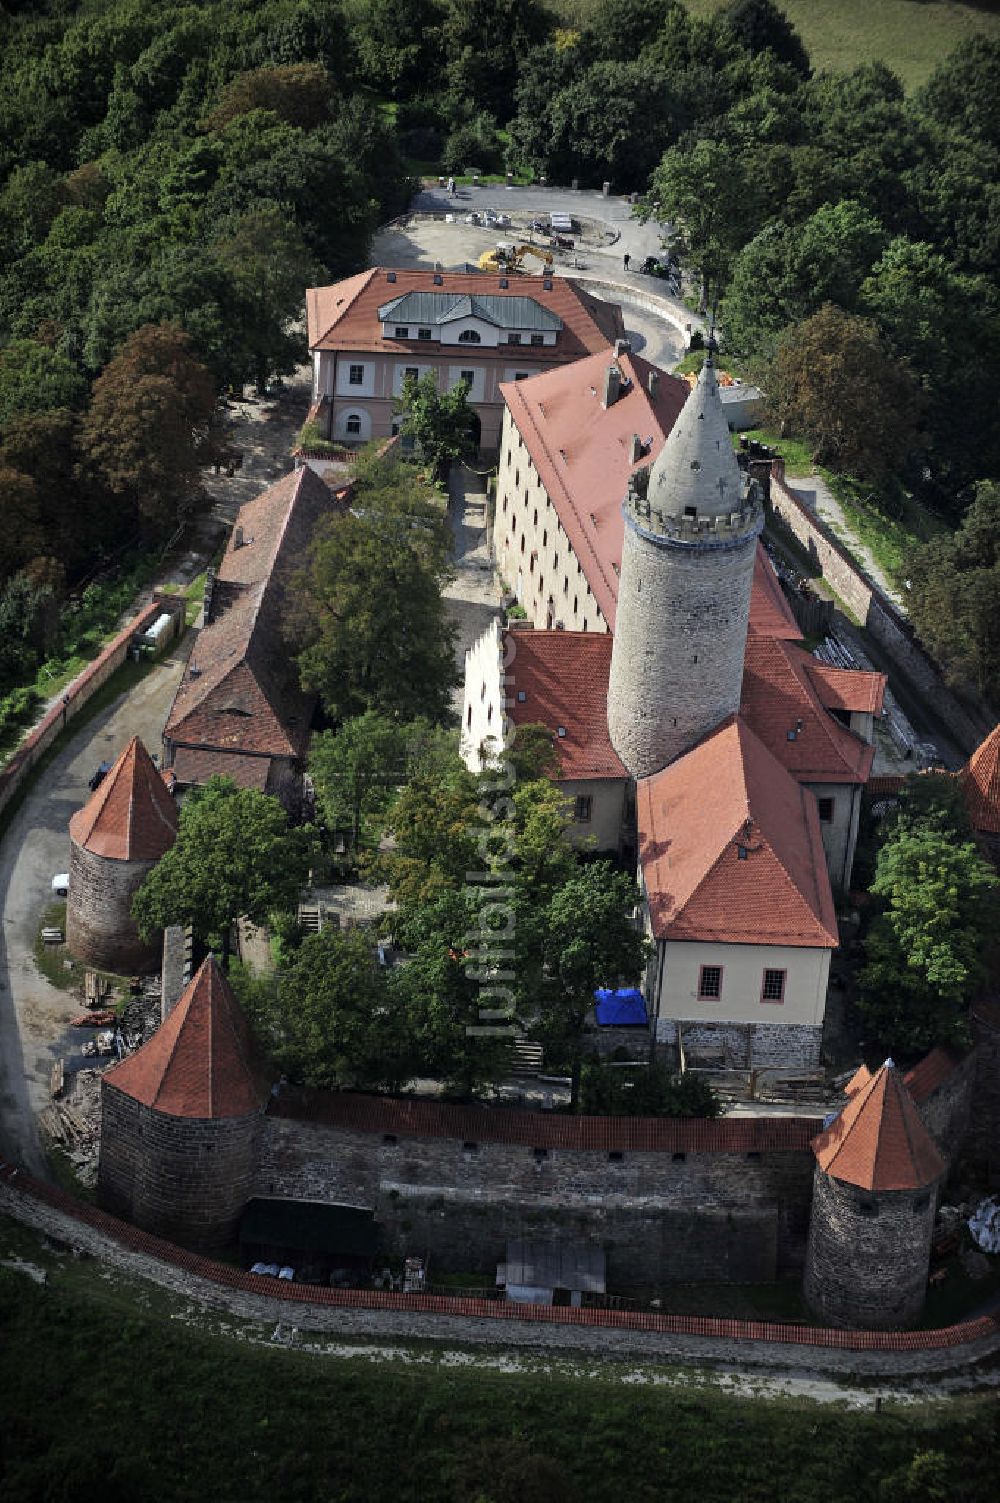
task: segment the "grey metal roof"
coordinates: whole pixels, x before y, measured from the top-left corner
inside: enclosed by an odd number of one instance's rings
[[[498,1265],[497,1282],[509,1285],[603,1293],[606,1287],[606,1257],[603,1249],[592,1244],[574,1243],[547,1243],[510,1239],[507,1243],[505,1264]]]
[[[562,330],[563,320],[529,296],[475,295],[410,291],[379,307],[378,312],[379,321],[410,325],[439,326],[461,318],[474,317],[500,328],[541,332]]]

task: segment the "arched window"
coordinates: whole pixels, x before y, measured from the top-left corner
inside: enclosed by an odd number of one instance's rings
[[[464,329],[459,336],[459,342],[467,344],[481,344],[481,336],[477,330],[473,329]]]
[[[345,430],[348,435],[360,435],[362,426],[362,422],[360,414],[356,413],[351,413],[346,417]]]

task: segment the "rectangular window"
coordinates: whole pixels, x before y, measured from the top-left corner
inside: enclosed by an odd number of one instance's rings
[[[462,370],[460,373],[460,381],[466,383],[470,388],[474,385],[475,373],[473,370]]]
[[[532,346],[544,346],[544,335],[540,334],[531,334],[530,341]]]
[[[420,327],[422,328],[418,328],[418,339],[422,341],[429,341],[432,337],[432,332],[431,328]]]
[[[419,368],[415,367],[406,367],[404,370],[404,379],[408,379],[419,380]]]
[[[521,345],[521,334],[516,332],[512,332],[508,334],[508,343],[512,345]]]
[[[575,820],[579,822],[590,822],[592,815],[592,800],[591,796],[581,796],[576,797],[575,801],[574,816]]]
[[[527,379],[529,372],[516,372],[514,378],[515,382]]]
[[[783,1003],[784,997],[786,970],[765,969],[763,975],[761,1001],[768,1003]]]
[[[721,990],[723,967],[714,965],[701,966],[699,978],[698,993],[699,999],[718,1000],[721,995]]]
[[[818,811],[820,821],[828,823],[833,821],[834,815],[834,799],[830,797],[818,798]]]
[[[364,366],[361,364],[351,364],[349,367],[349,384],[354,385],[362,385],[364,381]]]
[[[409,339],[409,328],[406,326],[395,326],[394,331],[394,337],[398,339]]]

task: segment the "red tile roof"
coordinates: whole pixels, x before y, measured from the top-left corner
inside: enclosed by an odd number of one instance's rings
[[[814,797],[797,784],[741,718],[732,717],[696,747],[662,771],[636,784],[640,855],[653,931],[656,938],[833,948],[840,942]]]
[[[872,1076],[866,1065],[862,1063],[844,1088],[845,1094],[849,1097],[853,1096],[870,1082]]]
[[[269,757],[210,749],[179,747],[175,753],[173,769],[178,782],[185,784],[205,784],[212,776],[221,775],[229,777],[241,788],[253,788],[264,792],[268,782],[271,763]]]
[[[145,1105],[171,1116],[198,1119],[218,1119],[246,1116],[259,1109],[268,1094],[258,1078],[247,1021],[240,1006],[213,956],[207,958],[159,1030],[136,1052],[106,1072],[104,1081]]]
[[[758,542],[755,558],[749,618],[750,627],[763,635],[797,642],[801,640],[802,634],[774,568],[762,543]]]
[[[827,710],[838,709],[851,712],[881,713],[887,681],[884,674],[878,672],[839,668],[811,659],[806,669],[821,702]]]
[[[957,1052],[943,1046],[936,1046],[904,1075],[904,1083],[914,1101],[919,1105],[950,1079],[963,1061]]]
[[[179,815],[174,800],[140,739],[134,736],[84,807],[71,818],[69,828],[71,840],[96,855],[124,861],[139,860],[158,860],[174,843]]]
[[[835,1179],[869,1190],[913,1190],[931,1185],[945,1172],[945,1164],[924,1125],[907,1089],[891,1061],[886,1061],[863,1088],[856,1092],[828,1128],[813,1139],[812,1146],[818,1165]]]
[[[689,394],[686,385],[638,356],[626,353],[616,357],[610,348],[526,382],[505,383],[500,390],[605,619],[613,630],[624,532],[621,510],[630,474],[649,463],[661,449]],[[624,377],[620,396],[608,409],[602,403],[606,371],[614,363]],[[649,445],[636,463],[631,462],[630,449],[633,434]],[[649,396],[649,375],[657,377],[657,396]]]
[[[870,771],[875,749],[833,718],[824,707],[813,678],[814,659],[805,649],[789,641],[769,637],[750,628],[746,644],[741,713],[757,735],[785,767],[800,781],[815,783],[865,783]],[[881,680],[884,688],[883,675],[858,674],[858,678]],[[865,692],[875,693],[875,686],[869,684]]]
[[[297,670],[284,637],[284,606],[292,572],[300,565],[318,520],[337,506],[327,485],[306,466],[288,475],[240,509],[236,526],[242,530],[243,543],[237,547],[235,527],[215,582],[211,621],[201,629],[163,731],[172,742],[195,747],[296,758],[305,752],[314,699],[299,689]]]
[[[539,632],[519,630],[503,632],[503,661],[507,663],[504,684],[509,716],[515,725],[543,723],[553,731],[564,779],[624,779],[628,775],[610,741],[607,722],[607,688],[613,637],[606,633]],[[560,726],[566,735],[558,735]]]
[[[1000,724],[998,724],[975,751],[959,775],[971,823],[975,830],[992,834],[1000,834]]]
[[[268,1115],[295,1120],[310,1121],[365,1132],[574,1150],[726,1153],[804,1151],[817,1125],[816,1119],[776,1118],[674,1119],[580,1116],[482,1106],[463,1106],[416,1098],[397,1099],[349,1093],[327,1093],[285,1089],[269,1103]]]
[[[583,285],[561,275],[550,278],[520,274],[506,278],[480,273],[441,272],[441,285],[435,284],[433,269],[395,269],[395,282],[388,283],[388,270],[378,267],[325,287],[306,290],[308,341],[310,349],[399,353],[419,352],[426,358],[428,350],[445,358],[450,350],[457,359],[457,348],[415,340],[384,339],[377,310],[392,299],[414,292],[532,298],[563,321],[555,346],[476,346],[476,360],[495,359],[527,369],[543,371],[554,365],[578,360],[625,335],[619,306],[595,298]],[[502,279],[508,281],[508,288],[499,286]]]

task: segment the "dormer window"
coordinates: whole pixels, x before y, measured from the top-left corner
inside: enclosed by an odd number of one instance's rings
[[[458,342],[468,344],[479,344],[482,342],[480,333],[474,329],[465,329],[460,333]]]

